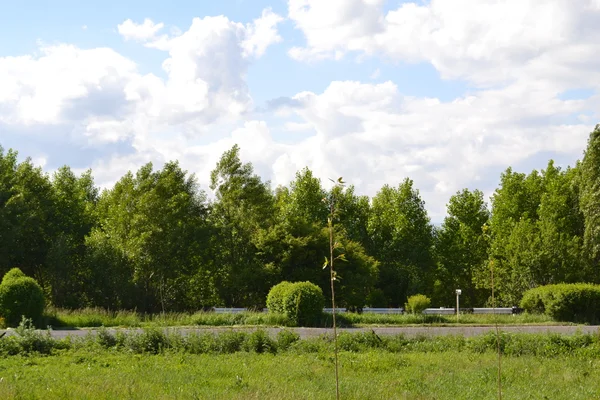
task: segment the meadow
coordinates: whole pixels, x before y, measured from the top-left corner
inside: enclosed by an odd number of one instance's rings
[[[252,333],[231,331],[218,334],[208,333],[185,335],[149,327],[138,332],[125,329],[115,334],[101,328],[98,334],[76,339],[57,339],[23,325],[14,334],[0,339],[0,399],[125,399],[220,399],[329,399],[335,396],[333,373],[333,344],[330,336],[300,340],[294,332],[285,329],[274,338],[259,330]],[[457,336],[426,337],[378,336],[373,333],[350,334],[339,334],[342,399],[495,399],[497,394],[497,372],[496,335],[490,334],[468,338]],[[600,333],[563,336],[556,334],[522,334],[501,332],[499,337],[502,360],[502,392],[505,399],[590,399],[600,397]]]

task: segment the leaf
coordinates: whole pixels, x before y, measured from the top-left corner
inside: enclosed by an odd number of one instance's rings
[[[325,259],[322,269],[325,269],[329,264],[329,262],[326,256]]]
[[[335,259],[335,260],[339,260],[347,262],[347,260],[345,256],[345,254],[342,254],[338,255]]]

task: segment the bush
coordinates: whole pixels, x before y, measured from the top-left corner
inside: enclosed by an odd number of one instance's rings
[[[9,326],[17,326],[23,316],[32,319],[36,324],[40,324],[45,306],[45,302],[43,290],[37,282],[32,278],[24,276],[19,276],[19,269],[14,269],[8,272],[9,278],[5,276],[0,287],[0,316],[5,319],[5,324]]]
[[[278,332],[277,337],[277,345],[278,349],[284,351],[289,349],[292,345],[300,340],[300,336],[295,332],[288,329],[285,329]]]
[[[431,300],[426,296],[421,294],[417,294],[408,298],[405,307],[406,311],[412,314],[421,314],[424,310],[430,306]]]
[[[249,352],[262,353],[270,353],[275,354],[277,351],[277,343],[269,337],[269,335],[263,330],[259,329],[248,335],[243,345],[244,350]]]
[[[26,275],[18,268],[13,268],[7,272],[4,276],[2,280],[2,284],[3,283],[17,279],[26,277]]]
[[[286,316],[297,325],[304,326],[313,325],[318,321],[322,314],[325,301],[323,293],[320,287],[308,281],[306,282],[297,282],[288,286],[284,293],[283,306],[283,310]]]
[[[158,354],[168,347],[168,339],[164,332],[157,329],[145,329],[143,332],[129,335],[125,342],[125,346],[134,353],[139,354],[147,353],[154,354]]]
[[[276,285],[271,288],[268,294],[266,302],[267,307],[269,310],[269,312],[276,313],[284,313],[284,309],[283,304],[285,291],[293,284],[287,281],[283,281]]]
[[[579,283],[581,284],[561,284],[541,286],[525,292],[521,302],[521,307],[527,311],[533,313],[544,313],[555,320],[560,321],[595,324],[600,323],[600,285],[588,284]]]

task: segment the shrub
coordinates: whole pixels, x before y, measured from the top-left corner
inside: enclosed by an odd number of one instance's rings
[[[244,350],[249,352],[262,353],[273,353],[273,354],[277,352],[277,343],[269,337],[269,335],[263,330],[258,329],[247,336],[245,341],[243,345]]]
[[[295,332],[288,329],[285,329],[278,332],[277,337],[277,345],[278,349],[284,351],[290,348],[292,345],[300,340],[300,336]]]
[[[297,282],[287,287],[284,293],[283,310],[286,316],[296,324],[303,326],[315,324],[319,319],[322,313],[325,302],[324,296],[321,288],[314,284],[308,281],[306,282]]]
[[[18,272],[14,269],[9,272],[8,280],[5,276],[0,287],[0,314],[4,319],[7,326],[16,326],[21,320],[22,316],[32,319],[35,323],[40,324],[45,305],[44,293],[39,284],[32,278],[24,276],[19,276]]]
[[[128,349],[134,353],[141,354],[145,353],[156,354],[161,353],[164,349],[168,348],[168,339],[164,332],[157,329],[145,329],[143,332],[129,335],[126,339],[125,344]]]
[[[537,288],[531,289],[524,293],[521,303],[521,307],[530,312],[544,313],[557,321],[563,321],[595,324],[600,322],[600,285],[588,284],[579,283],[581,284],[561,284],[541,286]]]
[[[417,294],[408,298],[405,307],[406,311],[412,314],[419,314],[423,311],[430,306],[431,300],[426,296],[421,294]]]
[[[293,284],[287,281],[283,281],[276,285],[271,288],[268,294],[266,302],[267,307],[269,310],[269,312],[278,313],[284,313],[284,308],[283,304],[285,291]]]
[[[2,284],[3,283],[17,279],[26,277],[26,275],[18,268],[13,268],[7,272],[4,276],[2,280]]]

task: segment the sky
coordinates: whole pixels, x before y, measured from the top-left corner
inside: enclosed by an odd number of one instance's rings
[[[343,177],[360,194],[374,196],[385,183],[395,187],[408,176],[422,195],[433,223],[443,221],[449,197],[464,188],[482,190],[488,199],[498,185],[501,172],[510,166],[521,173],[544,168],[550,158],[564,168],[582,157],[588,136],[600,119],[600,0],[433,0],[429,1],[339,0],[114,1],[26,0],[3,3],[0,19],[0,101],[0,146],[17,150],[21,160],[29,157],[49,174],[66,164],[79,173],[91,168],[97,185],[109,189],[119,178],[151,161],[157,169],[169,160],[178,160],[183,168],[196,175],[201,187],[209,193],[209,176],[223,152],[238,143],[243,161],[252,163],[257,173],[274,186],[290,184],[298,170],[308,166],[327,186],[328,178]]]

